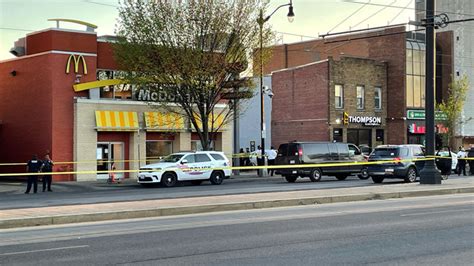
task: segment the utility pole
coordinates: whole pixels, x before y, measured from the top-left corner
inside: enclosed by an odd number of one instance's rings
[[[425,119],[426,131],[425,135],[426,145],[426,156],[434,156],[435,152],[435,135],[434,114],[435,104],[434,97],[435,75],[434,76],[435,68],[435,14],[434,16],[435,5],[434,0],[426,0],[426,16],[425,20],[426,28],[426,35],[425,39],[426,45],[426,82],[425,93],[426,97],[425,106]],[[424,167],[420,172],[420,184],[441,184],[441,175],[438,169],[436,168],[434,160],[426,160]]]

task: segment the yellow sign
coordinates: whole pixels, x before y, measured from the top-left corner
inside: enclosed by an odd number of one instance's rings
[[[68,59],[67,61],[66,70],[66,74],[69,74],[70,70],[71,59],[75,60],[74,61],[74,73],[79,73],[79,64],[82,60],[83,70],[83,72],[86,76],[87,72],[87,65],[84,57],[82,56],[84,55],[77,55],[71,54]]]
[[[348,125],[349,123],[349,114],[346,112],[344,112],[343,115],[343,123],[344,125]]]

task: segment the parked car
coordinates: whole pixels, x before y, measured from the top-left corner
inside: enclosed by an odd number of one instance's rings
[[[415,161],[415,159],[421,159],[425,158],[423,145],[382,145],[376,147],[369,157],[369,162],[382,161],[391,161],[386,163],[370,165],[368,167],[368,172],[374,183],[382,183],[385,178],[400,178],[405,180],[405,182],[415,182],[420,172],[424,166],[425,161]]]
[[[322,142],[292,142],[281,144],[279,147],[277,156],[275,162],[276,165],[296,165],[311,164],[334,163],[365,162],[365,159],[358,147],[352,144],[344,143]],[[369,178],[366,165],[350,165],[348,166],[338,166],[307,168],[293,168],[277,169],[275,173],[283,175],[289,183],[295,182],[298,177],[307,177],[314,182],[320,181],[323,175],[334,176],[339,180],[345,180],[350,174],[357,174],[361,180]]]
[[[199,186],[203,181],[208,180],[215,185],[220,185],[223,181],[224,178],[229,178],[231,174],[231,169],[221,169],[229,166],[229,161],[223,152],[209,151],[200,151],[198,152],[183,152],[171,154],[162,159],[160,162],[153,164],[146,165],[140,168],[140,171],[138,175],[138,183],[144,186],[160,183],[167,187],[175,186],[178,181],[190,181],[194,184]]]

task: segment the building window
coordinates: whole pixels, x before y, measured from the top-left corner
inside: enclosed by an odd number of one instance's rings
[[[364,98],[365,94],[365,90],[364,86],[357,86],[356,91],[357,89],[357,109],[364,109],[365,100]]]
[[[380,87],[376,87],[374,93],[374,107],[377,111],[378,110],[382,109],[382,91]]]
[[[406,44],[406,106],[413,108],[423,108],[425,105],[425,44],[418,41],[413,40],[409,40]]]
[[[335,108],[341,109],[344,108],[343,87],[342,85],[335,85]]]
[[[172,141],[156,141],[152,140],[154,141],[146,141],[146,158],[147,164],[158,162],[160,158],[168,155],[172,153]]]

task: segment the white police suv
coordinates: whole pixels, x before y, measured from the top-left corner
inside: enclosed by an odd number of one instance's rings
[[[229,161],[225,155],[221,152],[211,151],[199,151],[197,152],[181,152],[168,155],[157,163],[151,164],[141,167],[138,176],[138,183],[144,186],[159,183],[167,187],[175,186],[178,181],[191,181],[193,184],[198,185],[203,181],[208,180],[215,185],[220,185],[223,181],[224,178],[228,178],[231,174],[231,170],[226,168],[229,166]]]

